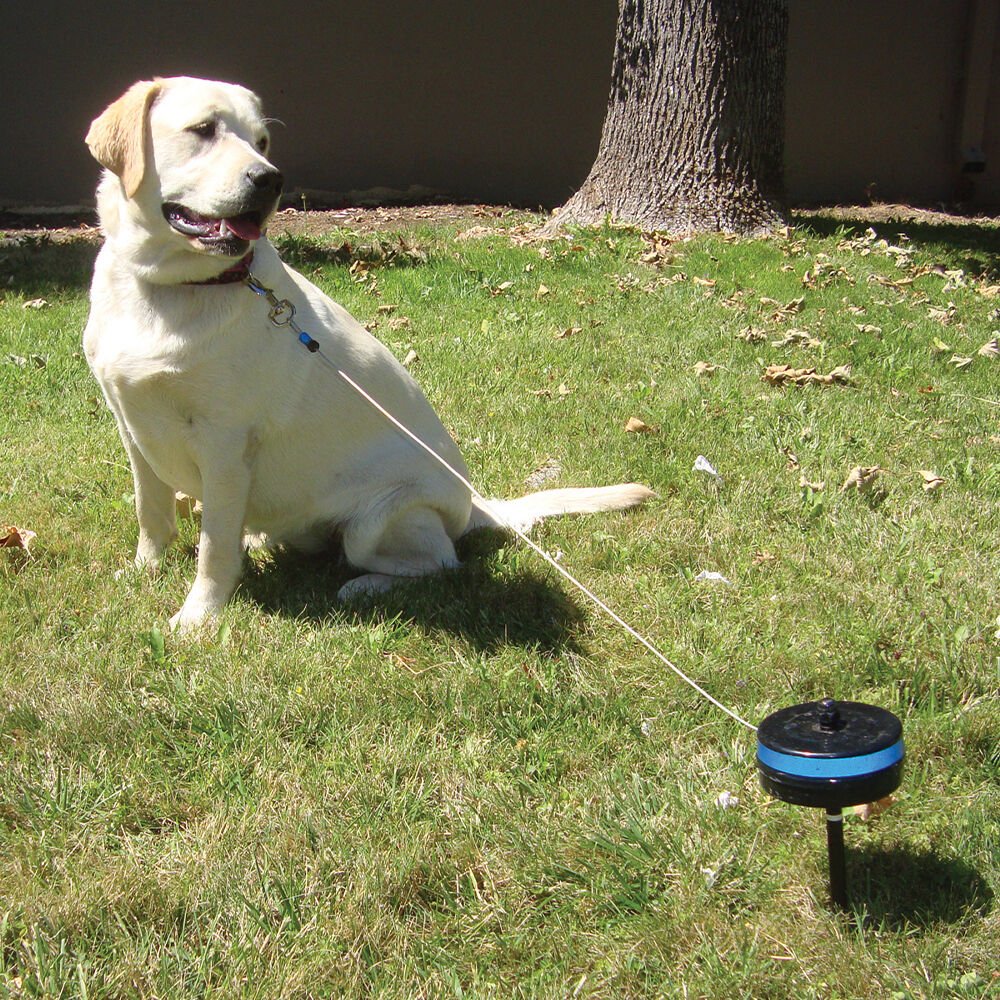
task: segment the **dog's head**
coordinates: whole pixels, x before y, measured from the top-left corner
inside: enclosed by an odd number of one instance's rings
[[[282,174],[268,161],[269,135],[257,96],[241,86],[182,77],[138,82],[93,121],[86,140],[93,155],[109,171],[98,192],[102,224],[111,236],[129,222],[132,239],[139,238],[150,252],[154,243],[162,260],[177,253],[215,259],[222,265],[226,259],[245,255],[255,240],[259,239],[277,206],[283,186]]]

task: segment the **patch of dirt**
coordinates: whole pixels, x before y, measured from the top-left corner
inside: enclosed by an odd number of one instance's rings
[[[904,204],[891,204],[887,203],[862,206],[802,206],[792,210],[792,220],[805,216],[825,218],[844,223],[859,222],[872,224],[911,224],[965,226],[1000,225],[1000,215],[988,212],[959,214],[942,208],[938,209],[923,208]]]
[[[363,232],[406,229],[430,225],[451,225],[467,223],[478,225],[508,225],[520,223],[529,218],[531,214],[504,206],[449,204],[436,205],[359,208],[346,208],[333,210],[303,211],[291,208],[283,209],[276,215],[269,228],[270,233],[316,236],[340,228]]]
[[[282,209],[276,214],[269,227],[270,235],[320,236],[338,229],[347,229],[361,233],[413,229],[421,226],[454,225],[459,229],[465,225],[507,227],[538,219],[536,214],[504,206],[477,204],[434,204],[309,210],[304,211],[293,208]],[[0,236],[12,239],[23,237],[47,238],[55,242],[81,241],[99,242],[101,238],[95,210],[60,213],[20,213],[6,209],[0,212]]]
[[[544,219],[537,213],[499,205],[442,203],[438,204],[303,210],[288,207],[278,212],[270,226],[270,233],[316,237],[342,228],[362,233],[411,229],[423,226],[451,225],[457,228],[490,227],[508,228],[525,224],[536,225]],[[845,223],[890,224],[915,224],[950,226],[1000,226],[1000,214],[959,214],[941,209],[930,209],[901,204],[877,204],[864,206],[802,206],[792,211],[792,221],[811,218],[823,218]],[[101,239],[95,211],[86,209],[61,213],[21,213],[11,210],[0,210],[0,242],[25,237],[46,238],[56,242],[82,241],[98,243]]]

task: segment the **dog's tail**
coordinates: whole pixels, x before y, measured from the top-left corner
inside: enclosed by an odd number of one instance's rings
[[[512,527],[526,533],[535,523],[544,518],[566,514],[585,513],[624,509],[636,506],[655,496],[654,492],[645,486],[633,483],[593,488],[571,488],[546,490],[510,500],[488,500],[488,508],[474,497],[472,512],[467,531],[483,527],[506,529]]]

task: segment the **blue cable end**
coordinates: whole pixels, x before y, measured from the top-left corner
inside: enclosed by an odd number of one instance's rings
[[[298,336],[299,341],[311,352],[315,353],[320,347],[319,343],[306,332],[302,331]]]

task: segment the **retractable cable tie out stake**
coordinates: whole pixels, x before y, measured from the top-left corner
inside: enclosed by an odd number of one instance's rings
[[[828,699],[797,705],[774,712],[757,727],[717,700],[674,664],[664,654],[516,526],[508,522],[468,480],[361,387],[323,352],[320,343],[295,322],[296,308],[248,272],[244,280],[249,289],[266,300],[270,307],[268,318],[274,327],[288,327],[302,344],[406,436],[458,479],[489,512],[696,692],[734,720],[757,734],[757,765],[761,785],[770,795],[791,804],[826,808],[830,898],[837,907],[848,907],[842,808],[876,801],[889,795],[901,782],[905,754],[900,719],[882,708],[861,703]]]
[[[840,908],[848,906],[842,807],[878,801],[897,789],[901,781],[905,754],[900,719],[880,707],[848,701],[825,700],[784,708],[768,716],[758,727],[757,761],[761,785],[772,795],[791,804],[826,808],[831,901]]]

